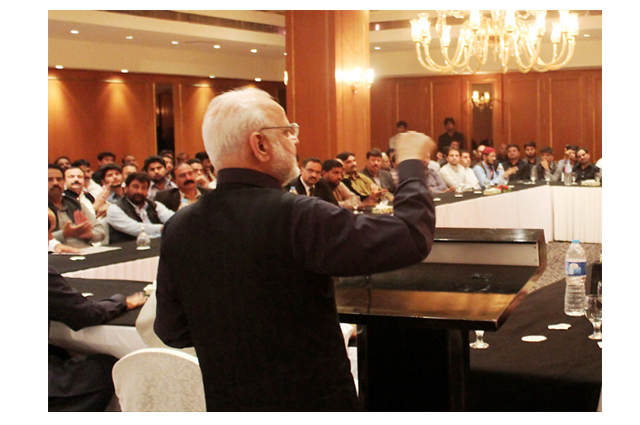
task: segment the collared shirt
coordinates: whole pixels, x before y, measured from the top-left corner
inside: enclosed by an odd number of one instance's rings
[[[335,198],[338,202],[341,207],[347,204],[357,207],[360,203],[359,196],[350,191],[347,187],[343,182],[339,182],[338,187],[334,188],[332,192]]]
[[[479,182],[480,186],[484,187],[498,185],[501,181],[501,177],[497,171],[488,165],[483,161],[474,166],[473,170]]]
[[[117,204],[111,204],[107,210],[107,222],[118,231],[137,237],[141,232],[141,223],[128,216]],[[151,223],[148,217],[147,210],[149,204],[148,202],[141,208],[130,202],[129,199],[125,200],[135,207],[136,212],[143,222],[145,231],[151,238],[160,237],[164,223],[173,216],[174,212],[170,210],[160,203],[156,203],[156,211],[162,224],[155,224]]]
[[[350,175],[345,179],[349,182],[351,190],[356,192],[361,198],[365,198],[371,194],[372,190],[371,185],[374,184],[373,180],[359,172]],[[346,186],[349,187],[349,185]]]
[[[587,167],[583,168],[579,163],[573,170],[576,174],[576,183],[584,180],[590,180],[595,178],[595,174],[601,170],[598,167],[591,163],[588,163]]]
[[[165,177],[165,185],[163,189],[161,189],[152,181],[149,188],[148,195],[148,199],[153,201],[154,200],[156,195],[158,191],[164,190],[178,188],[176,184],[169,179]]]
[[[444,180],[440,177],[439,173],[431,168],[427,167],[425,170],[426,182],[427,186],[431,192],[440,193],[445,192],[448,188]]]
[[[477,178],[473,172],[467,173],[468,169],[459,164],[455,165],[447,164],[440,169],[439,173],[442,178],[448,187],[458,187],[458,185],[462,185],[464,190],[471,190],[479,188],[479,183]]]
[[[201,194],[200,190],[196,190],[196,194],[194,198],[190,198],[185,195],[182,191],[179,191],[180,197],[180,204],[178,208],[179,209],[192,204],[195,203],[202,194]]]

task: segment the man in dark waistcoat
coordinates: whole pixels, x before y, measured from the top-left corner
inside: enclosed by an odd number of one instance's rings
[[[145,172],[138,172],[129,174],[125,182],[125,196],[110,206],[107,211],[107,220],[110,230],[109,240],[110,244],[128,241],[134,241],[141,232],[143,227],[150,238],[160,237],[164,223],[175,213],[161,203],[157,203],[148,199],[150,177]]]
[[[359,215],[311,196],[299,196],[283,190],[283,185],[295,176],[298,126],[289,122],[283,109],[265,92],[251,87],[216,96],[209,105],[203,124],[204,144],[218,171],[218,187],[190,207],[181,209],[167,222],[163,231],[157,281],[157,313],[154,328],[158,336],[168,345],[178,348],[194,346],[202,372],[208,410],[265,411],[343,411],[360,409],[335,303],[332,276],[360,275],[395,269],[421,261],[432,248],[436,208],[424,181],[424,166],[421,160],[428,149],[435,150],[435,142],[424,135],[413,132],[403,134],[396,143],[399,178],[394,215],[376,216]]]
[[[173,181],[178,187],[156,192],[155,201],[161,203],[169,209],[175,212],[179,209],[194,203],[205,193],[209,192],[211,189],[197,186],[195,175],[191,166],[185,162],[172,169]]]

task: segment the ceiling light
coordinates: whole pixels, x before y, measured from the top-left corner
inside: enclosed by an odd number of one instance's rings
[[[254,79],[257,83],[258,82],[262,81],[261,78],[256,78]]]
[[[64,68],[62,65],[56,65],[55,68],[60,70]]]
[[[284,52],[284,56],[287,56],[287,52]]]
[[[77,30],[71,30],[71,32],[70,30],[71,34],[79,34],[79,31]]]
[[[257,53],[257,49],[251,49],[252,54],[253,53]]]
[[[121,72],[123,73],[127,73],[130,71],[127,69],[122,69]]]
[[[177,41],[172,41],[171,43],[175,45],[178,45],[180,43]]]
[[[220,49],[221,47],[220,45],[216,44],[212,47],[215,49]]]
[[[374,50],[381,50],[381,47],[377,46],[376,47],[375,45]]]
[[[130,36],[126,36],[125,39],[130,40],[134,39],[133,38],[133,36],[129,35]]]
[[[209,78],[212,79],[216,78],[216,76],[214,75],[210,75]]]

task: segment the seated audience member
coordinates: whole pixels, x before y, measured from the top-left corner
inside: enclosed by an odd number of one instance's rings
[[[215,171],[211,161],[206,151],[203,151],[196,153],[195,158],[200,160],[204,169],[204,174],[208,181],[209,182],[208,187],[212,189],[216,188],[216,180]]]
[[[467,169],[462,165],[460,165],[460,153],[458,149],[454,148],[448,148],[447,162],[438,172],[448,187],[453,188],[460,186],[464,191],[468,191],[480,188],[478,180],[473,172],[467,174]]]
[[[293,186],[299,195],[314,196],[336,205],[338,205],[329,186],[325,181],[321,181],[322,171],[322,163],[317,157],[310,157],[303,160],[302,163],[300,175],[288,182],[285,188],[288,190]]]
[[[192,158],[187,160],[186,162],[192,169],[195,181],[197,186],[204,188],[208,188],[209,182],[204,173],[204,169],[200,160],[196,158]]]
[[[114,391],[112,376],[112,367],[118,359],[107,354],[72,355],[60,347],[49,345],[48,356],[48,411],[104,411],[113,397]],[[65,278],[49,264],[48,271],[48,322],[55,321],[63,323],[75,331],[88,327],[104,324],[124,312],[141,306],[146,302],[146,298],[142,292],[127,296],[116,294],[105,300],[93,300],[84,296],[69,285]],[[48,210],[49,240],[53,239],[52,231],[57,225],[54,213]]]
[[[508,160],[507,151],[507,144],[505,143],[501,143],[496,150],[496,159],[497,163],[502,163]]]
[[[61,156],[56,159],[53,164],[59,167],[63,172],[71,166],[71,162],[68,157],[64,156]]]
[[[106,216],[106,212],[109,206],[110,205],[115,203],[123,197],[124,191],[122,185],[123,181],[122,176],[122,169],[117,164],[111,163],[103,166],[98,171],[101,175],[102,190],[95,200],[94,204],[94,208],[96,212],[96,217],[101,218]]]
[[[425,166],[425,170],[426,182],[427,186],[432,193],[441,193],[448,192],[454,190],[454,188],[448,188],[446,183],[444,181],[440,176],[438,171],[436,171],[429,166],[431,155],[428,151],[423,161]]]
[[[164,190],[176,188],[178,187],[167,177],[167,170],[165,166],[165,160],[159,156],[152,156],[145,159],[143,170],[145,172],[150,176],[151,184],[148,191],[150,200],[154,200],[157,192]]]
[[[496,164],[496,154],[494,149],[490,147],[485,147],[483,151],[483,161],[475,166],[473,170],[481,187],[493,186],[501,183],[501,177],[497,171]]]
[[[139,172],[137,166],[132,163],[130,163],[125,165],[122,168],[122,177],[123,181],[127,179],[125,178],[130,174],[135,172]]]
[[[72,167],[78,167],[82,169],[84,173],[84,187],[85,193],[90,194],[93,199],[94,203],[96,198],[102,190],[102,186],[98,183],[92,179],[92,172],[90,162],[83,159],[78,159],[72,163]]]
[[[173,164],[173,158],[171,155],[165,154],[161,156],[165,163],[166,174],[166,178],[170,181],[172,180],[172,171],[174,167]]]
[[[524,179],[530,179],[532,171],[536,172],[538,166],[541,162],[541,158],[537,154],[537,147],[535,141],[530,141],[525,143],[524,147],[525,151],[525,157],[526,169],[523,173]],[[538,178],[537,173],[535,173],[536,179]]]
[[[558,165],[563,171],[567,164],[570,164],[572,168],[576,166],[577,162],[576,154],[579,148],[575,145],[565,145],[565,150],[563,159],[558,161]]]
[[[53,165],[49,165],[48,170],[48,206],[53,212],[56,218],[56,226],[53,235],[56,241],[75,248],[86,248],[91,247],[93,243],[99,242],[103,240],[105,236],[105,229],[101,224],[97,223],[90,211],[81,202],[77,200],[77,196],[69,196],[64,194],[64,188],[65,180],[61,169]],[[78,170],[78,176],[82,172]]]
[[[601,170],[596,166],[590,162],[590,154],[586,148],[580,148],[577,152],[577,158],[578,164],[572,169],[576,174],[576,183],[585,180],[592,180],[595,178],[595,174]]]
[[[474,167],[479,164],[482,163],[482,157],[484,150],[487,147],[481,143],[476,149],[474,152],[474,154],[470,167]]]
[[[545,147],[540,150],[541,158],[540,164],[536,167],[537,177],[538,180],[545,180],[545,174],[549,174],[550,181],[555,182],[560,181],[562,176],[562,170],[554,160],[554,150],[550,147]]]
[[[115,163],[116,158],[114,153],[109,152],[102,152],[97,155],[98,162],[98,166],[97,164],[98,169],[92,176],[92,178],[96,183],[101,184],[101,179],[102,177],[99,171],[104,165],[111,164]]]
[[[172,180],[177,186],[177,188],[164,190],[157,193],[155,199],[155,203],[161,203],[174,212],[188,205],[195,203],[203,194],[208,193],[210,189],[197,187],[195,177],[193,171],[190,165],[186,164],[181,164],[173,170],[174,177]]]
[[[368,177],[376,183],[378,187],[389,190],[391,193],[395,192],[396,187],[393,178],[389,172],[382,169],[382,153],[379,149],[375,148],[367,152],[366,156],[367,162],[361,173]]]
[[[357,171],[357,162],[353,153],[347,152],[343,152],[337,155],[337,159],[341,160],[343,164],[346,177],[342,180],[346,187],[360,197],[361,202],[366,205],[375,205],[379,202],[382,195],[387,191],[380,188],[368,177]]]
[[[176,157],[176,161],[175,165],[177,166],[181,164],[185,163],[190,159],[188,154],[184,152],[180,152]]]
[[[95,200],[91,194],[85,191],[84,187],[85,181],[85,174],[81,168],[72,166],[64,170],[65,186],[65,190],[63,195],[74,199],[86,206],[92,217],[95,219],[96,215],[93,204]]]
[[[328,159],[322,163],[322,180],[326,181],[330,188],[331,188],[334,199],[339,206],[351,210],[356,209],[360,204],[360,197],[348,189],[342,181],[344,172],[344,168],[342,163],[335,159]]]
[[[381,153],[382,157],[381,169],[386,171],[390,171],[392,167],[391,166],[391,161],[387,153],[383,152]]]
[[[505,177],[509,177],[509,181],[518,181],[529,180],[529,175],[525,174],[528,170],[527,163],[523,160],[520,159],[520,149],[518,145],[514,144],[510,144],[507,148],[507,152],[508,160],[502,164],[505,171]]]
[[[148,199],[150,179],[146,173],[139,172],[129,175],[125,183],[125,196],[116,203],[109,206],[107,213],[107,221],[110,227],[109,243],[116,243],[135,240],[142,230],[143,225],[146,233],[152,238],[160,237],[163,226],[174,213],[161,203],[157,203]]]
[[[395,146],[395,142],[399,134],[403,133],[408,131],[408,125],[404,120],[403,122],[402,120],[397,122],[396,127],[396,133],[390,138],[389,143],[389,148],[393,150]]]
[[[125,166],[131,164],[135,166],[136,168],[138,167],[138,163],[136,159],[133,155],[129,154],[126,154],[122,159],[122,168],[124,169]]]

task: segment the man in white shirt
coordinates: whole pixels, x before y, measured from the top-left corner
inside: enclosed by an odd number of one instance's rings
[[[473,172],[467,173],[467,169],[462,165],[460,163],[460,150],[453,148],[449,148],[446,159],[448,163],[441,167],[439,173],[443,180],[444,180],[448,187],[452,188],[462,187],[462,191],[470,191],[475,189],[479,189],[479,183],[477,178]]]
[[[114,204],[110,205],[107,211],[107,219],[110,229],[109,242],[115,243],[135,240],[144,226],[144,231],[152,238],[160,237],[164,223],[175,213],[162,204],[147,199],[149,190],[150,178],[146,173],[132,173],[127,178],[125,184],[125,196]]]

